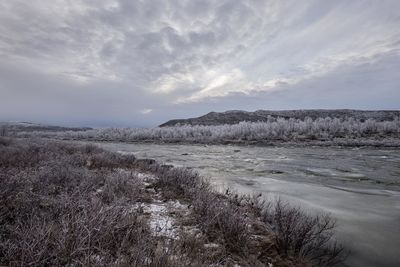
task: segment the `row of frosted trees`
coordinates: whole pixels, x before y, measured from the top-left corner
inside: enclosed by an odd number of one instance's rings
[[[186,141],[215,142],[227,140],[244,140],[255,141],[282,140],[286,141],[307,140],[332,140],[336,138],[358,139],[359,138],[371,138],[400,137],[400,118],[398,117],[391,121],[377,121],[370,119],[363,121],[357,120],[350,118],[342,120],[340,119],[327,117],[314,120],[307,118],[305,120],[280,118],[263,122],[242,122],[232,125],[206,126],[197,126],[185,125],[169,127],[143,128],[109,128],[89,130],[90,131],[49,133],[45,134],[48,136],[72,139],[89,139],[102,140],[129,141],[159,140],[164,141]],[[43,136],[44,133],[37,133]]]

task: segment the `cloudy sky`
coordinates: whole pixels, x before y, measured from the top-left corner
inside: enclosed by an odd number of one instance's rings
[[[315,0],[251,0],[247,1],[231,0],[121,0],[117,1],[105,0],[1,0],[0,6],[0,120],[30,121],[62,125],[115,126],[154,126],[170,119],[198,116],[211,111],[273,109],[351,108],[362,109],[400,109],[400,0],[337,0],[333,1]]]

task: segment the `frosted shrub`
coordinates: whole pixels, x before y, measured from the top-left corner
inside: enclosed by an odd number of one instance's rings
[[[272,141],[276,140],[295,141],[300,139],[305,140],[315,139],[322,140],[340,138],[354,139],[359,137],[376,138],[389,137],[400,138],[400,119],[396,118],[392,121],[377,121],[370,119],[363,121],[359,121],[352,118],[342,119],[326,117],[313,120],[310,117],[303,120],[297,119],[271,118],[264,122],[241,122],[237,124],[229,125],[206,126],[200,125],[183,125],[168,127],[142,128],[112,128],[96,129],[78,132],[74,131],[64,132],[31,132],[33,133],[22,132],[17,135],[22,136],[32,136],[51,137],[71,139],[92,139],[96,140],[135,141],[163,141],[167,142],[176,141],[201,142],[215,142],[247,140],[254,141]]]

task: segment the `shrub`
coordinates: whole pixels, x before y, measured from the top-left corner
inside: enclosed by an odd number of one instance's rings
[[[272,207],[272,209],[265,209],[263,217],[264,222],[271,226],[275,234],[276,245],[280,253],[309,259],[315,266],[333,266],[343,261],[344,253],[344,249],[331,239],[334,233],[335,223],[328,214],[312,216],[307,214],[299,208],[291,206],[279,199]]]
[[[113,157],[94,147],[29,140],[14,142],[10,146],[0,147],[0,228],[0,266],[86,266],[90,265],[101,266],[177,266],[172,256],[176,249],[170,244],[154,238],[146,221],[140,213],[131,209],[131,204],[137,200],[143,187],[141,180],[131,173],[101,168],[86,169],[85,161],[91,156],[106,157],[107,166],[121,166],[118,164],[131,164],[132,159],[121,156]],[[159,249],[160,243],[163,249]]]
[[[155,185],[156,186],[174,193],[170,197],[179,198],[184,197],[191,198],[196,192],[200,186],[206,186],[207,183],[205,183],[198,173],[192,170],[184,168],[174,168],[162,167],[158,166],[152,170],[155,171],[158,178]]]
[[[0,137],[0,146],[6,146],[10,145],[11,141],[11,139],[3,137]]]

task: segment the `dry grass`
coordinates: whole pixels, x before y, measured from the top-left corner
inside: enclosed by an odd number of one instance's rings
[[[82,146],[57,142],[26,140],[12,140],[2,138],[0,144],[0,266],[7,266],[155,266],[208,266],[212,264],[231,266],[237,263],[243,266],[267,266],[272,263],[276,266],[333,266],[342,264],[343,249],[331,241],[334,225],[329,216],[311,216],[282,202],[273,203],[267,202],[259,195],[245,196],[228,191],[224,194],[216,193],[209,183],[193,170],[160,165],[152,160],[137,160],[133,156],[110,153],[91,145]],[[133,209],[134,205],[149,200],[147,189],[135,171],[150,172],[158,178],[151,186],[166,199],[180,200],[189,204],[190,214],[178,222],[200,230],[198,234],[182,230],[178,238],[173,240],[154,237],[145,216],[140,209]]]
[[[169,255],[173,251],[159,250],[161,241],[153,238],[145,218],[138,211],[132,211],[129,205],[141,198],[142,183],[135,175],[110,169],[111,167],[126,164],[133,159],[110,154],[91,146],[83,147],[52,142],[48,143],[31,141],[27,142],[16,142],[12,145],[2,147],[0,155],[0,178],[2,186],[0,192],[0,266],[58,266],[62,265],[79,266],[95,265],[100,266],[176,266]],[[96,163],[88,166],[87,162],[94,159]]]

